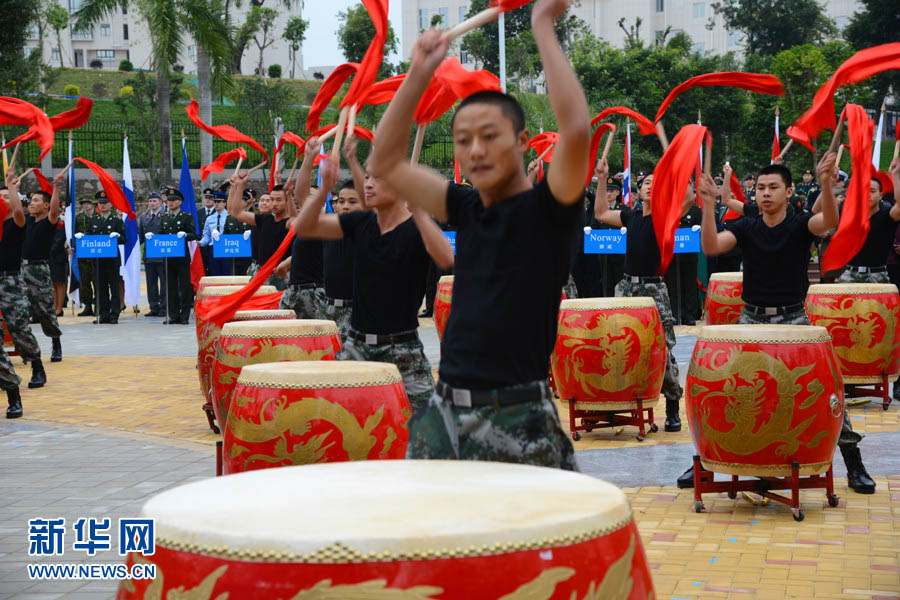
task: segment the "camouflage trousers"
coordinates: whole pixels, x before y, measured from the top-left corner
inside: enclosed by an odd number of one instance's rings
[[[326,296],[317,318],[334,321],[337,325],[342,341],[345,342],[350,329],[350,321],[352,313],[352,305],[336,306],[331,299]],[[344,302],[352,302],[349,300],[344,300]]]
[[[53,292],[49,264],[30,264],[22,266],[22,273],[28,296],[35,318],[39,320],[43,333],[50,338],[56,338],[62,335],[53,306]]]
[[[288,287],[288,280],[274,273],[272,273],[265,283],[265,285],[271,285],[276,287],[277,291],[285,291]],[[260,270],[260,266],[257,262],[253,261],[247,269],[246,275],[253,277]]]
[[[779,315],[757,315],[744,310],[737,324],[779,324],[802,325],[811,325],[804,310],[794,311]],[[842,428],[838,440],[838,445],[854,445],[863,439],[862,435],[853,430],[846,408],[843,412],[843,417]]]
[[[578,469],[571,441],[562,428],[548,383],[542,380],[538,384],[541,390],[541,401],[504,406],[458,407],[437,393],[432,394],[425,409],[414,414],[409,426],[408,459],[447,459],[493,461],[526,464],[577,471]]]
[[[2,346],[2,342],[0,342],[0,389],[5,390],[9,390],[17,388],[20,383],[20,379],[15,372],[12,364],[8,356]]]
[[[320,287],[304,289],[294,286],[290,286],[284,291],[279,304],[279,309],[289,309],[294,311],[298,319],[316,319],[325,300],[324,289]]]
[[[679,401],[683,394],[683,390],[679,382],[679,369],[673,352],[676,342],[674,330],[675,321],[672,311],[667,288],[664,282],[654,283],[634,283],[624,278],[615,287],[615,297],[652,297],[658,309],[664,330],[667,348],[667,359],[662,389],[662,393],[668,401]]]
[[[413,413],[426,404],[434,389],[434,379],[432,375],[430,364],[424,353],[424,348],[417,334],[416,340],[400,343],[371,345],[348,337],[344,343],[341,351],[336,355],[337,360],[351,360],[385,362],[396,365],[400,373]]]
[[[40,348],[30,326],[30,305],[24,283],[20,274],[0,276],[0,309],[16,350],[25,361],[33,361],[41,358]]]
[[[891,283],[888,273],[886,271],[882,272],[869,272],[863,273],[853,270],[848,267],[841,275],[838,280],[838,282],[845,283],[873,283],[884,284]]]

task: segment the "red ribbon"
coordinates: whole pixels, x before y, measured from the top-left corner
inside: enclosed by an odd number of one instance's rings
[[[218,138],[231,142],[241,144],[246,144],[261,154],[266,162],[268,162],[268,153],[256,140],[240,132],[232,126],[228,125],[211,126],[203,122],[198,116],[199,108],[196,100],[192,98],[189,105],[185,109],[188,118],[200,129]]]
[[[658,273],[664,275],[672,259],[674,251],[674,237],[680,221],[682,207],[689,182],[699,161],[699,150],[705,139],[710,143],[711,137],[705,126],[693,124],[682,128],[675,137],[654,170],[654,177],[651,192],[651,201],[654,229],[660,252],[660,263]]]
[[[882,195],[889,195],[893,193],[894,189],[892,178],[888,172],[880,170],[871,175],[876,179],[882,184]]]
[[[271,192],[274,186],[274,181],[275,169],[278,163],[278,155],[281,151],[286,143],[290,143],[298,147],[296,155],[298,158],[303,151],[306,142],[299,136],[289,131],[285,131],[282,135],[273,153],[272,163],[273,167],[270,171],[268,191]]]
[[[81,158],[76,157],[72,160],[80,162],[89,168],[98,178],[104,191],[112,204],[116,209],[125,214],[130,218],[137,218],[137,216],[127,200],[121,187],[104,169],[95,163]]]
[[[51,182],[43,174],[38,168],[34,168],[32,171],[39,183],[39,185],[42,191],[51,195],[53,194],[54,188]]]
[[[336,68],[322,84],[309,110],[306,127],[307,131],[312,131],[316,130],[320,127],[321,117],[324,111],[328,106],[335,95],[350,76],[359,70],[360,63],[344,63]]]
[[[746,196],[739,180],[733,170],[731,176],[729,183],[729,186],[734,197],[742,203],[746,205]],[[741,217],[741,215],[730,209],[729,208],[722,219],[723,221],[735,219]]]
[[[414,114],[414,119],[418,125],[424,125],[434,121],[449,110],[459,99],[463,99],[477,92],[488,90],[501,91],[499,78],[488,71],[482,69],[471,71],[465,69],[456,57],[450,57],[441,62],[436,70],[433,78],[423,95]]]
[[[224,170],[227,164],[238,158],[247,159],[247,155],[246,151],[243,147],[239,147],[221,154],[211,163],[202,166],[200,170],[201,180],[205,180],[211,172],[220,173]]]
[[[534,149],[539,156],[550,147],[555,145],[559,139],[559,133],[548,131],[537,134],[528,141],[528,148]],[[542,160],[544,162],[552,162],[553,150],[551,149]]]
[[[851,167],[853,175],[850,181],[837,230],[823,256],[821,263],[822,272],[828,272],[842,267],[857,254],[864,244],[870,228],[869,205],[870,187],[873,171],[873,166],[871,161],[874,130],[874,123],[861,106],[854,104],[847,104],[842,115],[846,115],[848,135],[850,141]]]
[[[388,0],[362,0],[375,26],[375,35],[366,52],[347,93],[340,104],[341,108],[357,103],[365,96],[367,90],[375,81],[383,61],[384,47],[387,39],[388,27]]]
[[[596,163],[599,150],[599,145],[602,138],[607,132],[614,133],[616,129],[615,125],[610,123],[604,123],[599,125],[593,133],[590,145],[590,160],[589,165],[593,166],[588,171],[585,187],[589,186],[593,173],[593,167]],[[598,185],[605,185],[605,182],[599,182]]]
[[[644,116],[629,108],[621,106],[613,106],[602,111],[591,120],[591,125],[595,125],[609,116],[615,114],[623,115],[635,121],[638,125],[639,131],[642,135],[652,135],[656,134],[656,129],[654,123]]]
[[[362,105],[378,105],[387,103],[391,101],[402,83],[405,79],[406,73],[396,75],[373,84],[368,89],[365,95],[358,104]]]
[[[93,105],[93,100],[89,98],[80,97],[74,109],[61,113],[50,118],[50,123],[54,132],[63,130],[80,128],[89,119]],[[13,146],[18,143],[22,143],[38,138],[38,130],[36,126],[32,125],[25,133],[7,143],[3,148]]]
[[[3,229],[2,225],[6,218],[9,213],[10,208],[6,201],[0,199],[0,240],[2,240],[3,234]]]
[[[658,110],[654,122],[659,122],[669,106],[678,95],[694,87],[726,86],[739,88],[754,92],[775,95],[783,95],[784,91],[783,85],[779,79],[773,75],[765,74],[734,72],[718,72],[704,74],[691,78],[674,88],[664,100]]]
[[[30,125],[29,130],[34,129],[35,137],[41,150],[39,157],[40,160],[51,150],[54,144],[54,131],[49,118],[42,110],[32,104],[17,98],[5,97],[0,97],[0,125]]]
[[[507,12],[523,6],[532,1],[530,0],[492,0],[490,4],[491,7],[499,7],[502,12]]]

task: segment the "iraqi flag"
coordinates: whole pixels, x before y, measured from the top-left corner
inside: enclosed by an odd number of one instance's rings
[[[138,236],[137,216],[129,217],[125,214],[125,245],[119,247],[122,254],[122,264],[120,272],[124,282],[124,299],[126,306],[138,306],[140,299],[140,277],[141,251]],[[123,143],[123,181],[122,186],[123,192],[133,212],[136,208],[134,196],[132,175],[128,150],[127,136]]]
[[[199,237],[204,224],[199,224],[194,190],[186,153],[185,139],[182,137],[182,156],[179,189],[183,196],[183,201],[181,207],[182,211],[192,215],[195,223],[195,234]],[[199,281],[204,275],[204,268],[198,242],[191,241],[187,243],[191,266],[190,268],[191,282],[196,292]]]

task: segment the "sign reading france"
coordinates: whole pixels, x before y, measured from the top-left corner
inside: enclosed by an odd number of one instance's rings
[[[146,241],[146,258],[181,258],[185,256],[185,240],[174,234],[156,234],[150,239]]]

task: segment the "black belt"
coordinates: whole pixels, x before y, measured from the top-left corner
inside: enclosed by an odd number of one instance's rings
[[[408,342],[418,340],[418,334],[416,330],[394,334],[367,334],[351,329],[348,334],[350,338],[357,341],[361,341],[369,345],[381,345]]]
[[[749,304],[745,304],[744,310],[751,314],[758,316],[770,316],[787,314],[804,310],[804,306],[803,303],[796,303],[796,304],[785,306],[767,307],[757,306]]]
[[[303,290],[314,289],[322,286],[316,283],[306,283],[302,284],[292,284],[288,287],[298,290]]]
[[[540,402],[544,396],[545,381],[538,381],[527,384],[511,387],[488,390],[470,390],[455,388],[439,380],[436,385],[436,392],[445,400],[456,406],[468,408],[487,406],[508,406]]]
[[[49,264],[49,259],[23,259],[22,262],[23,265],[36,265]]]
[[[338,299],[327,297],[327,303],[332,306],[339,307],[352,307],[352,299]]]
[[[882,266],[870,267],[862,266],[848,265],[848,269],[855,272],[860,273],[880,273],[887,272],[887,266]]]
[[[631,283],[661,283],[664,281],[662,277],[658,276],[634,276],[626,274],[624,276],[625,280]]]

